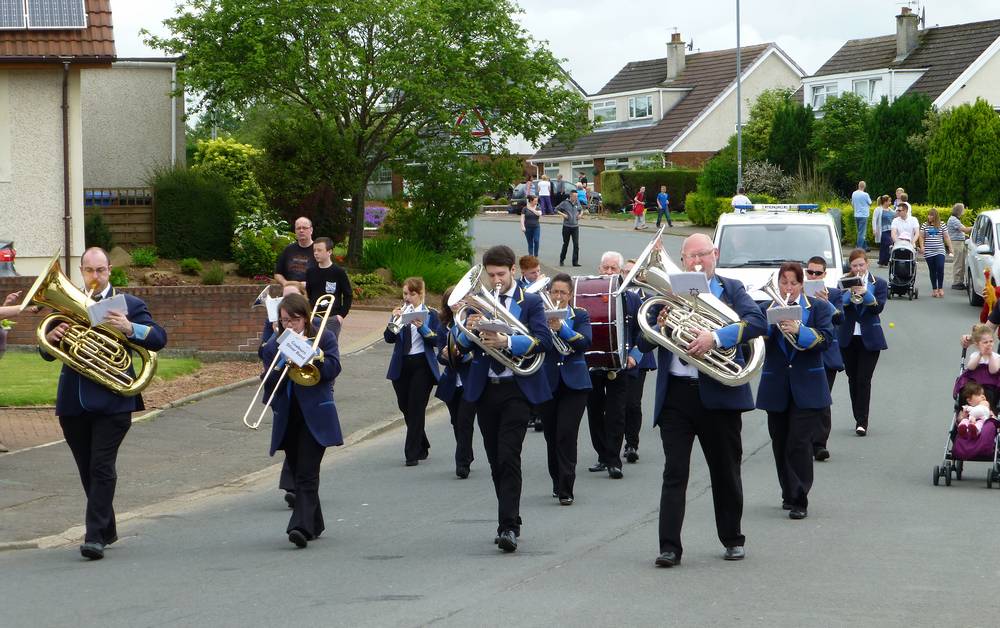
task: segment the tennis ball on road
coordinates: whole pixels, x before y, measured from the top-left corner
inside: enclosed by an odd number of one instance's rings
[[[889,325],[890,328],[894,328],[895,326],[894,322],[890,322]]]

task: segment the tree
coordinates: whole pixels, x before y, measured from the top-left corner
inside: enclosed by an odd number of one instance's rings
[[[775,113],[765,154],[766,160],[778,166],[786,174],[797,173],[802,168],[808,167],[814,160],[814,156],[809,147],[811,142],[815,118],[812,108],[795,101],[789,100],[779,106]]]
[[[535,141],[550,134],[571,141],[588,126],[585,103],[576,92],[562,87],[557,80],[563,74],[551,52],[528,36],[513,19],[519,9],[509,0],[262,0],[256,3],[233,0],[186,0],[165,23],[173,34],[169,37],[147,36],[147,44],[177,57],[180,80],[188,89],[204,94],[203,104],[243,107],[268,100],[301,107],[316,119],[329,122],[339,145],[350,147],[354,159],[344,166],[353,168],[352,223],[348,254],[350,261],[359,262],[362,250],[364,197],[368,180],[387,161],[412,154],[426,142],[446,139],[469,147],[474,139],[455,129],[457,116],[477,108],[491,127]]]
[[[908,94],[897,99],[890,105],[885,97],[871,111],[866,126],[862,168],[863,176],[872,195],[887,194],[891,196],[896,187],[903,187],[907,191],[910,202],[923,202],[926,198],[926,176],[925,151],[916,147],[908,141],[909,137],[920,132],[927,112],[931,107],[931,100],[923,94]]]
[[[960,202],[974,208],[992,207],[1000,203],[1000,119],[989,103],[978,98],[975,104],[965,104],[941,114],[938,125],[929,140],[927,158],[929,202],[945,205]]]
[[[697,182],[697,189],[698,193],[715,197],[730,196],[736,193],[737,179],[737,139],[735,133],[723,149],[705,163]]]
[[[772,126],[778,109],[790,102],[793,91],[787,88],[774,88],[765,90],[757,97],[750,109],[748,121],[743,129],[742,137],[743,143],[743,162],[762,161],[766,159],[770,140]]]
[[[827,177],[838,193],[846,196],[856,188],[857,183],[862,177],[861,165],[865,147],[864,135],[866,127],[866,120],[869,113],[867,103],[854,93],[846,93],[837,97],[828,99],[821,109],[823,116],[816,121],[813,132],[811,148],[817,157],[819,172]]]

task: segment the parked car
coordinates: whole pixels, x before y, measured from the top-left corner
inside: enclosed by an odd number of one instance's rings
[[[16,252],[13,246],[13,241],[0,240],[0,277],[11,277],[18,276],[14,267],[14,263],[16,256]]]
[[[996,247],[1000,240],[1000,210],[991,210],[980,213],[975,220],[971,234],[965,241],[966,253],[966,281],[968,301],[970,305],[978,307],[982,306],[985,287],[985,269],[990,268],[992,286],[997,286],[1000,259],[996,255]]]
[[[521,215],[523,208],[527,205],[524,182],[513,187],[513,189],[509,197],[509,204],[508,213],[510,214]]]

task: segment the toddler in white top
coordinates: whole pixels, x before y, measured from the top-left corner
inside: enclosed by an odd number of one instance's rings
[[[982,386],[974,382],[970,382],[962,388],[962,397],[965,401],[959,416],[958,437],[974,440],[979,436],[984,422],[993,416],[987,399]]]

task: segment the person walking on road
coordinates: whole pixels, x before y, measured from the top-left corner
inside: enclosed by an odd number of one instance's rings
[[[660,191],[657,196],[657,206],[658,210],[656,224],[656,228],[659,229],[661,225],[661,221],[665,219],[669,227],[672,227],[672,222],[669,207],[669,196],[665,185],[660,187]]]
[[[842,298],[844,317],[839,329],[839,342],[849,386],[852,409],[856,425],[855,432],[858,437],[865,437],[869,428],[869,414],[872,380],[880,354],[887,346],[879,315],[884,309],[888,293],[887,282],[870,274],[864,249],[856,248],[849,254],[849,275],[864,278],[863,285],[844,290]],[[857,304],[851,299],[854,295],[862,300]]]
[[[527,198],[527,203],[521,214],[520,220],[521,228],[526,240],[529,255],[538,256],[540,237],[540,218],[542,211],[538,206],[538,202],[535,196],[529,195]]]
[[[568,247],[572,239],[572,265],[576,267],[580,266],[579,261],[579,220],[581,207],[576,194],[571,194],[554,209],[563,217],[562,232],[562,246],[559,257],[559,267],[564,265]]]
[[[951,241],[941,222],[937,209],[932,207],[928,213],[928,220],[920,229],[916,244],[917,251],[922,253],[928,266],[933,298],[944,298],[943,284],[944,278],[944,268],[947,250],[948,257],[953,254]]]

